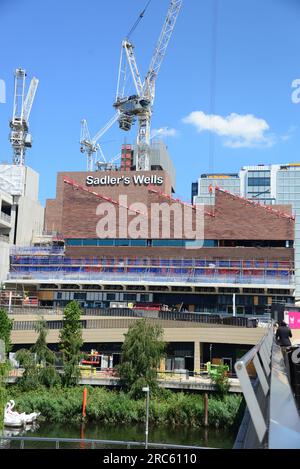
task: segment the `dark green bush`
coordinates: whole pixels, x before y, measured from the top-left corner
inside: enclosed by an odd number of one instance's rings
[[[16,403],[16,407],[19,412],[26,412],[39,411],[45,420],[58,423],[65,422],[75,422],[81,420],[83,387],[66,388],[57,386],[53,388],[40,387],[36,390],[22,392],[16,387],[9,387],[9,399],[14,398]],[[145,399],[134,400],[127,394],[123,392],[111,391],[96,387],[88,387],[88,393],[86,413],[86,420],[93,422],[102,421],[112,423],[144,423],[146,410]],[[150,424],[167,424],[199,427],[203,425],[203,398],[202,394],[171,393],[158,396],[150,396],[149,417]],[[241,396],[230,394],[221,399],[210,395],[209,402],[209,425],[213,427],[232,427],[235,423],[241,401]]]

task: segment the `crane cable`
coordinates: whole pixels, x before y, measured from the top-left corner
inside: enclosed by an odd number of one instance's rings
[[[217,62],[218,56],[219,36],[219,31],[220,5],[219,0],[213,0],[212,11],[213,18],[212,23],[212,39],[211,37],[212,45],[211,65],[210,76],[210,119],[212,120],[215,113],[216,96],[217,80]],[[212,131],[209,135],[209,172],[212,173],[214,172],[215,155],[215,137]]]
[[[148,1],[145,7],[140,14],[138,18],[133,25],[126,37],[127,37],[128,40],[129,38],[133,33],[137,27],[140,22],[143,18],[152,0],[148,0]]]

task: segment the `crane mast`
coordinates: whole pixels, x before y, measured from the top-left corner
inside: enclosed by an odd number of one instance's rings
[[[99,143],[100,138],[108,131],[119,118],[119,112],[117,111],[115,115],[107,122],[105,126],[98,131],[93,138],[91,138],[87,123],[85,119],[81,121],[80,150],[82,153],[86,153],[87,157],[87,171],[93,171],[96,165],[99,169],[100,165],[102,168],[106,166],[108,167],[112,167],[112,165],[115,160],[107,163],[101,147]],[[96,161],[96,157],[97,153],[100,160]]]
[[[12,120],[10,122],[11,133],[10,134],[10,140],[13,150],[13,164],[18,165],[25,165],[25,155],[26,149],[32,147],[32,137],[29,131],[29,119],[32,107],[39,81],[37,78],[33,77],[30,84],[28,92],[25,99],[25,90],[26,72],[24,69],[18,68],[15,73],[14,93],[13,112]]]
[[[124,86],[121,91],[121,82],[120,78],[122,71],[123,63],[121,54],[118,83],[117,96],[114,106],[120,113],[119,120],[119,126],[122,130],[129,131],[137,118],[138,122],[137,151],[136,169],[142,171],[150,170],[150,133],[152,110],[155,98],[155,86],[157,77],[168,47],[182,4],[183,0],[171,0],[161,33],[155,48],[150,64],[149,69],[143,84],[141,84],[140,74],[136,63],[133,44],[126,38],[122,43],[122,51],[124,51],[129,65],[135,88],[137,94],[128,97],[124,96]]]

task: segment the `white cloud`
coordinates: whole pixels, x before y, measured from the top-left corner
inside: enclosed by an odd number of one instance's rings
[[[165,127],[164,127],[157,129],[153,129],[151,134],[151,138],[162,137],[176,137],[178,134],[177,130],[173,128]]]
[[[194,125],[198,132],[209,131],[225,138],[223,145],[231,148],[262,147],[272,147],[276,142],[276,136],[269,132],[270,128],[269,124],[264,119],[258,118],[251,114],[241,115],[233,113],[225,117],[218,115],[210,115],[200,111],[194,111],[182,120],[184,123]]]

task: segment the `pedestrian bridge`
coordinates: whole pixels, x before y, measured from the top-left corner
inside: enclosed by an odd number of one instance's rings
[[[299,389],[297,382],[297,373],[299,377],[300,368],[295,359],[297,355],[298,347],[291,348],[287,354],[283,354],[281,348],[275,343],[272,325],[260,342],[235,364],[235,368],[246,403],[246,411],[235,442],[234,448],[239,449],[249,448],[300,449],[300,425],[299,406],[300,402]],[[247,369],[250,363],[254,365],[256,372],[256,380],[250,380]]]

